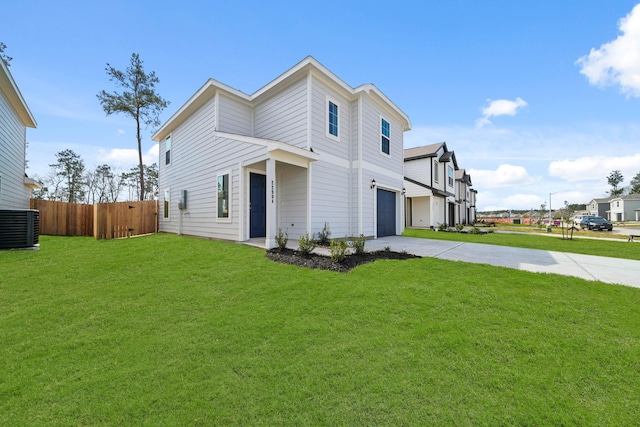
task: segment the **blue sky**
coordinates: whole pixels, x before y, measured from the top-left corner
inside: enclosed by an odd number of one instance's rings
[[[552,207],[607,196],[607,176],[614,168],[622,171],[625,186],[640,169],[640,7],[634,9],[637,1],[543,1],[472,0],[371,2],[363,1],[161,1],[25,1],[4,3],[0,40],[7,45],[6,54],[13,57],[10,69],[39,126],[27,131],[29,175],[45,176],[57,152],[70,147],[81,155],[89,169],[103,163],[125,170],[136,164],[135,124],[125,116],[105,116],[95,95],[101,90],[115,90],[104,70],[106,63],[124,70],[133,51],[139,53],[147,71],[155,71],[160,80],[158,92],[172,103],[160,118],[166,120],[210,77],[250,94],[310,54],[351,86],[373,82],[411,118],[413,129],[405,134],[405,148],[445,141],[462,167],[469,172],[478,195],[478,210],[538,208],[553,192]],[[143,146],[148,163],[157,161],[157,149],[147,129]]]

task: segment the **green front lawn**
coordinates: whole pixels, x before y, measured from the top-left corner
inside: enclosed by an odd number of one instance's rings
[[[443,240],[490,244],[564,252],[629,259],[640,260],[640,244],[630,243],[625,240],[611,240],[576,238],[574,233],[574,239],[563,239],[561,235],[550,235],[523,234],[491,232],[484,234],[475,234],[451,232],[445,232],[423,229],[406,228],[403,236]],[[600,232],[600,236],[609,237],[604,232]],[[493,229],[482,228],[481,231],[489,231]]]
[[[640,415],[640,289],[590,282],[573,278],[425,258],[405,261],[380,261],[358,267],[347,274],[305,269],[271,262],[261,250],[236,244],[171,235],[157,235],[114,241],[42,236],[40,251],[1,251],[0,260],[0,425],[576,425],[636,425]]]

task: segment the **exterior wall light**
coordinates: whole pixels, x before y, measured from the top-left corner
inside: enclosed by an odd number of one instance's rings
[[[372,179],[370,183],[370,188],[373,189],[376,187],[376,183],[375,179]]]
[[[401,193],[403,196],[406,194],[406,188],[403,187]]]

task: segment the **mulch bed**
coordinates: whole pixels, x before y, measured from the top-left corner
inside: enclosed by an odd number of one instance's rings
[[[303,255],[297,251],[289,249],[282,250],[278,249],[271,249],[266,252],[266,256],[273,261],[302,267],[320,269],[346,273],[350,270],[360,265],[382,259],[403,260],[421,257],[403,252],[385,251],[366,252],[360,255],[354,254],[348,254],[342,262],[333,262],[330,257],[313,253],[307,255]]]

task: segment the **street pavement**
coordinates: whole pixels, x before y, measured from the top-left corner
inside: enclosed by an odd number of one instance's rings
[[[578,277],[583,279],[630,286],[640,288],[640,261],[598,256],[587,255],[532,249],[507,247],[502,246],[415,238],[400,236],[390,236],[366,241],[366,251],[384,250],[387,246],[390,250],[400,252],[404,251],[416,255],[441,259],[493,265],[539,273],[551,273]],[[634,245],[640,242],[628,243],[624,241],[620,244],[630,244]],[[640,252],[640,243],[637,248]]]

